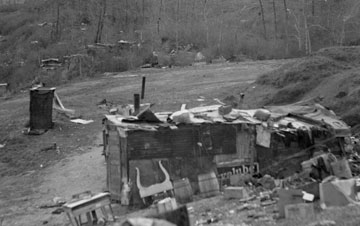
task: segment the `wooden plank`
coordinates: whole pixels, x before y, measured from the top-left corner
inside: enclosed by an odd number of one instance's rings
[[[128,182],[129,174],[129,168],[128,151],[127,138],[121,137],[119,137],[120,147],[120,157],[121,175],[121,180],[125,182]]]
[[[120,163],[121,165],[120,158],[120,147],[119,138],[118,134],[116,130],[109,130],[108,143],[108,153],[109,155],[107,159],[107,188],[108,190],[111,194],[112,198],[119,200],[121,193],[121,176]]]
[[[111,204],[109,197],[107,200],[102,200],[98,202],[89,204],[90,205],[84,205],[79,208],[77,208],[72,211],[75,216],[77,216],[93,210],[100,209],[100,208]]]

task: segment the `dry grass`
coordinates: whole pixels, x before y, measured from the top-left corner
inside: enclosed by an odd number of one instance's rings
[[[257,87],[251,94],[259,97],[258,92],[262,95],[262,99],[258,102],[258,106],[275,104],[275,105],[292,103],[300,100],[314,98],[320,95],[325,99],[320,103],[331,108],[346,121],[349,125],[353,126],[360,123],[360,117],[358,113],[359,93],[357,90],[360,88],[359,76],[360,60],[360,47],[333,47],[320,50],[309,57],[303,58],[287,64],[274,71],[264,74],[256,81]],[[262,91],[266,89],[270,90],[266,94]]]

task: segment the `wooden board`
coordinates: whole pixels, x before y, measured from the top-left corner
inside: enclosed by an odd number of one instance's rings
[[[108,133],[109,134],[107,142],[107,150],[108,154],[107,161],[107,188],[108,190],[111,194],[112,199],[119,200],[120,200],[121,191],[122,183],[121,179],[122,173],[121,175],[120,148],[120,143],[118,134],[116,130],[109,130]]]

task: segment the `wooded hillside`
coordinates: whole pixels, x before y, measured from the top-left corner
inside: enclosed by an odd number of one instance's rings
[[[128,70],[152,61],[152,52],[156,51],[164,64],[187,65],[189,61],[182,58],[192,58],[196,52],[201,51],[209,62],[214,58],[223,57],[233,60],[253,59],[257,60],[303,56],[324,47],[339,45],[356,45],[360,43],[359,14],[360,1],[355,0],[189,0],[26,0],[24,4],[16,4],[16,1],[4,1],[0,8],[0,52],[0,82],[8,82],[13,90],[31,85],[31,81],[42,80],[54,85],[78,77],[93,76],[99,72]],[[58,58],[62,67],[49,71],[40,70],[41,59]]]

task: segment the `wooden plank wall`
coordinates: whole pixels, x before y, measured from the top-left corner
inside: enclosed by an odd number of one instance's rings
[[[256,136],[255,131],[255,127],[256,126],[252,125],[240,124],[242,125],[233,125],[236,129],[236,153],[232,154],[224,154],[216,155],[215,158],[215,162],[218,163],[224,162],[228,162],[232,161],[236,159],[240,162],[252,163],[255,159],[256,155],[256,148],[255,150],[254,144]]]
[[[180,125],[178,129],[172,130],[168,128],[159,128],[157,132],[147,131],[130,131],[128,134],[128,159],[145,159],[160,158],[183,157],[190,157],[199,155],[206,155],[225,154],[236,153],[236,128],[234,125],[213,124],[209,125]],[[200,141],[202,143],[202,147],[197,146]]]

